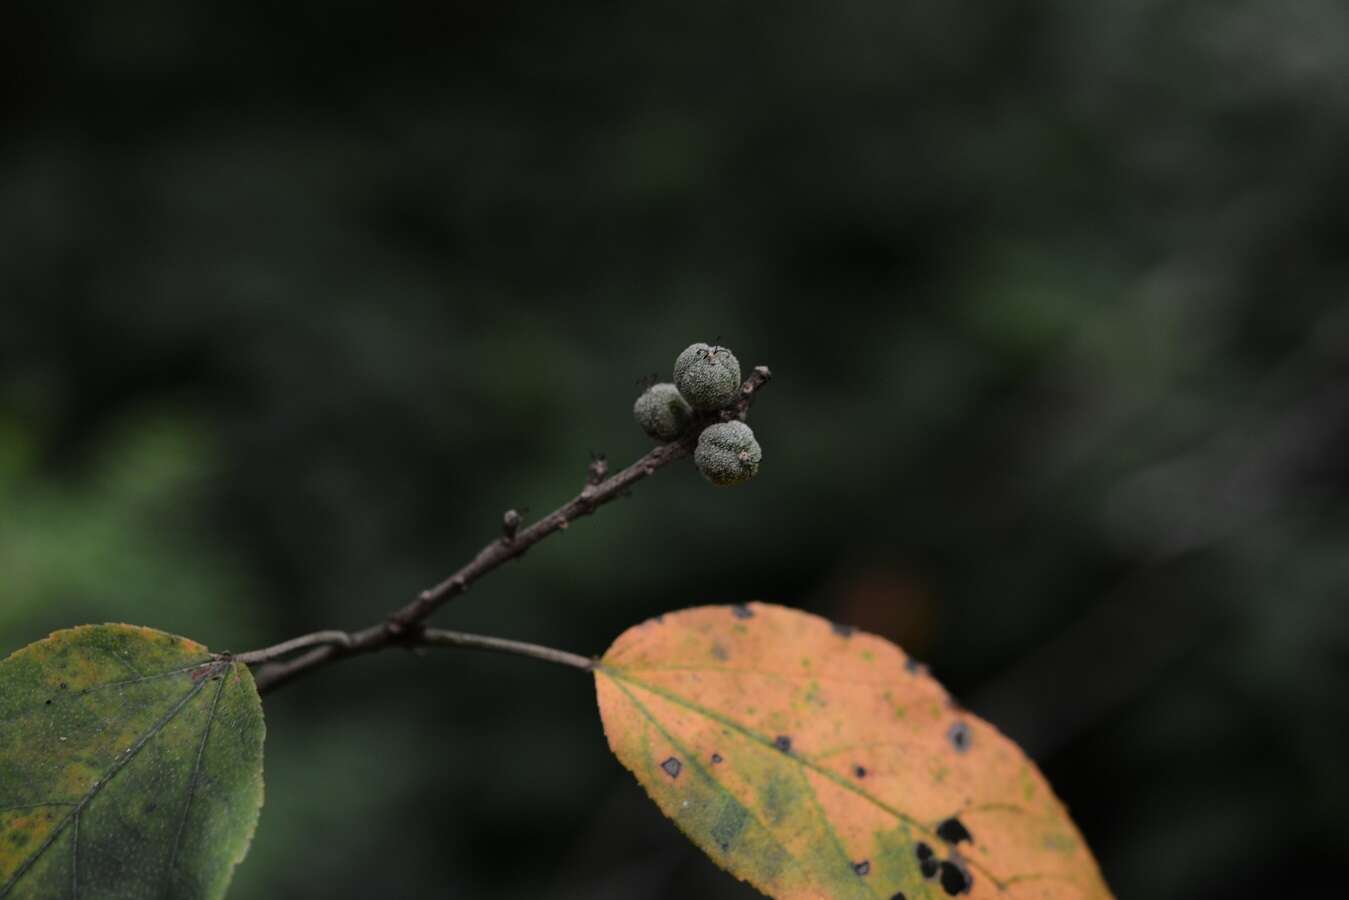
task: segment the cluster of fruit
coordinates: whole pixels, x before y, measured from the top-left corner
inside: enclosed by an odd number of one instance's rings
[[[646,389],[635,401],[633,410],[636,421],[652,439],[666,442],[681,439],[701,414],[713,414],[731,405],[740,396],[741,372],[738,360],[728,348],[697,342],[680,353],[674,364],[673,383],[657,383]],[[694,457],[698,469],[709,482],[718,485],[733,485],[749,480],[757,473],[762,457],[762,451],[750,427],[738,420],[713,422],[700,431]]]

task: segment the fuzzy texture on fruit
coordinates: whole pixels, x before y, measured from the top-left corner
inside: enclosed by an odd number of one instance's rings
[[[693,408],[706,411],[721,409],[734,400],[741,387],[741,372],[738,360],[730,350],[724,347],[714,347],[704,343],[695,343],[678,355],[674,367],[674,384]]]
[[[716,485],[733,485],[747,481],[757,473],[762,457],[762,450],[749,426],[739,421],[712,424],[701,432],[694,456],[696,466],[706,479]]]
[[[679,437],[687,428],[692,416],[692,410],[689,404],[672,383],[660,383],[652,386],[641,394],[636,400],[633,407],[634,418],[641,428],[652,438],[659,441],[671,441]]]

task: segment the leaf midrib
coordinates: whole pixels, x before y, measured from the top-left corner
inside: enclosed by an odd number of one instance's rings
[[[746,737],[767,747],[776,749],[773,741],[724,715],[671,692],[666,689],[627,675],[623,670],[610,667],[601,662],[596,668],[596,672],[603,672],[618,681],[624,681],[737,731]],[[940,841],[935,829],[901,811],[806,757],[792,753],[792,758],[805,768],[809,768],[843,788],[866,800],[888,814]],[[982,864],[974,860],[966,860],[967,864],[985,876],[1002,892],[1011,881],[1031,880],[1042,877],[1054,877],[1046,873],[1028,873],[1012,876],[1006,879],[997,877]]]
[[[694,753],[664,727],[652,712],[617,679],[615,679],[618,687],[633,705],[639,710],[649,723],[679,751],[696,771],[720,792],[743,809],[746,813],[792,862],[802,871],[803,866],[800,860],[780,841],[771,828],[725,786],[708,771]]]

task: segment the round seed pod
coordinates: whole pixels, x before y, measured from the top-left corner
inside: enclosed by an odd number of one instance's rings
[[[670,441],[679,437],[687,428],[692,416],[692,408],[672,383],[659,383],[650,387],[637,398],[633,407],[634,418],[641,428],[652,438],[659,441]]]
[[[762,457],[762,451],[750,427],[738,420],[710,425],[700,434],[694,457],[696,466],[706,479],[715,485],[733,485],[747,481],[757,473]]]
[[[678,355],[674,367],[674,383],[693,408],[706,411],[721,409],[734,400],[741,386],[741,370],[737,359],[731,351],[724,347],[714,347],[704,343],[695,343]]]

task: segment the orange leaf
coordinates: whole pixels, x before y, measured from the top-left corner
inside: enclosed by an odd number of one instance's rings
[[[1081,835],[1037,768],[997,729],[956,706],[942,687],[892,643],[789,608],[757,604],[686,609],[631,628],[615,642],[594,670],[599,704],[609,746],[666,814],[715,862],[765,892],[778,898],[940,898],[955,896],[1086,900],[1111,896]]]

